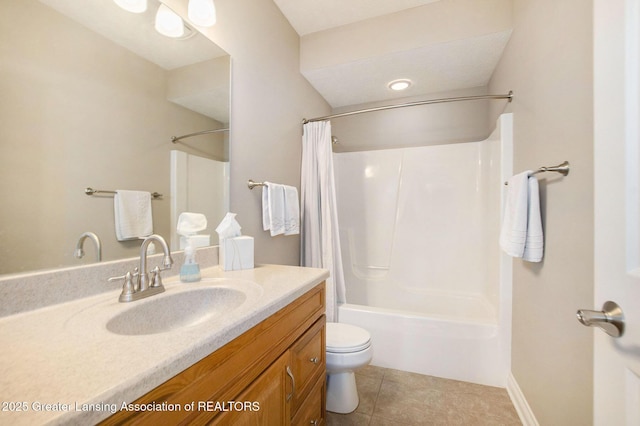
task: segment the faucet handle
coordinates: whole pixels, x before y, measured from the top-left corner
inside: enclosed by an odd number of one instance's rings
[[[161,270],[158,265],[152,269],[151,274],[151,283],[150,288],[156,287],[163,287],[161,276],[160,274]]]
[[[109,281],[124,280],[124,284],[119,299],[121,301],[130,301],[134,293],[136,293],[135,286],[133,282],[133,276],[131,272],[127,272],[124,276],[116,277],[112,277],[107,280]]]
[[[130,281],[131,277],[131,273],[129,272],[128,271],[125,275],[121,276],[117,276],[108,278],[108,282],[112,282],[122,280],[127,280],[127,277]]]

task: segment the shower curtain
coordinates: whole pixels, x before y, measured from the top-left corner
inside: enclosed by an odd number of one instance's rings
[[[328,269],[331,275],[326,281],[326,311],[327,321],[337,322],[337,302],[346,302],[345,293],[345,285],[340,246],[336,197],[331,140],[331,125],[329,121],[305,123],[303,131],[302,147],[301,192],[301,265]]]

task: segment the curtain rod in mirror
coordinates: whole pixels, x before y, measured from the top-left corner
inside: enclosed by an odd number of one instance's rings
[[[172,143],[176,143],[180,140],[182,139],[200,135],[214,133],[230,131],[229,130],[228,128],[223,128],[221,129],[207,130],[188,134],[177,137],[172,135],[171,139]]]

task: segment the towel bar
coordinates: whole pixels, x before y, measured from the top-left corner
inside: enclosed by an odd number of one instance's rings
[[[249,179],[247,184],[249,189],[252,190],[254,187],[259,186],[267,186],[267,183],[261,182],[256,182],[251,179]]]
[[[532,173],[532,175],[545,172],[556,172],[561,174],[564,176],[568,176],[570,169],[570,164],[568,161],[564,161],[564,162],[558,165],[554,166],[542,166]],[[504,182],[505,185],[508,185],[508,182]]]
[[[86,195],[92,195],[101,193],[112,194],[116,194],[116,191],[108,190],[97,190],[90,187],[86,187],[84,191]],[[163,196],[162,194],[157,192],[154,192],[150,195],[155,199],[160,198]]]

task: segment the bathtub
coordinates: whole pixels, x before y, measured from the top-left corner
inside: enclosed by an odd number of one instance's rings
[[[485,321],[482,317],[475,321],[469,317],[464,320],[440,314],[428,315],[408,311],[349,304],[341,304],[338,308],[338,317],[340,322],[356,325],[368,330],[372,336],[373,358],[372,365],[492,386],[505,387],[509,371],[508,364],[509,349],[501,344],[505,339],[501,335],[498,324]]]
[[[338,306],[338,321],[359,326],[372,334],[373,365],[493,386],[505,387],[510,368],[511,296],[511,259],[499,251],[498,240],[504,190],[503,182],[511,173],[511,114],[500,116],[495,132],[486,141],[413,148],[334,154],[342,258],[345,276],[347,301]]]

